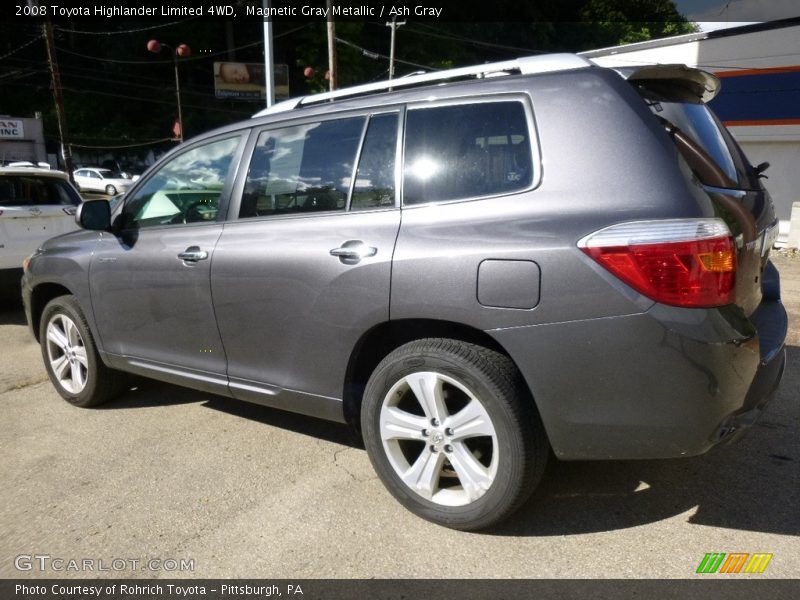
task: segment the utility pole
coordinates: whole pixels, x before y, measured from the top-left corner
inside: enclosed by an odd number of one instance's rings
[[[337,69],[336,46],[336,42],[335,23],[332,16],[332,0],[326,0],[327,12],[328,16],[327,21],[328,49],[329,67],[329,90],[334,91],[337,87]]]
[[[274,63],[272,17],[265,17],[263,23],[264,49],[266,100],[267,109],[275,103],[274,79]],[[262,5],[268,15],[270,12],[271,4],[271,0],[264,0]]]
[[[177,111],[178,116],[177,118],[179,131],[177,136],[179,143],[183,143],[184,139],[184,135],[182,113],[178,64],[177,58],[178,58],[177,50],[172,52],[174,70],[176,91]]]
[[[175,136],[175,140],[183,144],[184,138],[184,126],[182,116],[182,111],[178,65],[178,57],[188,57],[192,54],[189,46],[185,44],[180,44],[175,47],[169,45],[161,42],[156,39],[151,39],[146,46],[149,51],[155,54],[160,53],[163,48],[169,49],[172,54],[174,70],[177,108],[177,120],[173,128],[173,132]]]
[[[397,24],[396,15],[392,17],[392,21],[385,24],[391,28],[390,55],[389,70],[389,78],[390,80],[394,78],[395,66],[395,57],[396,35],[397,28],[406,24],[406,20]]]
[[[66,121],[64,112],[62,91],[60,77],[55,50],[52,25],[49,15],[42,26],[45,39],[50,72],[51,76],[54,100],[55,100],[60,143],[62,155],[66,172],[71,182],[74,184],[72,155],[70,146],[67,142],[67,132]]]

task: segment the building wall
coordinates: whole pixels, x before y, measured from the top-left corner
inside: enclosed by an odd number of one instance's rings
[[[22,118],[6,116],[0,116],[0,160],[4,163],[15,161],[47,162],[47,157],[44,138],[42,120],[34,118]],[[3,123],[9,125],[9,127],[3,127]],[[16,127],[19,123],[22,127]]]

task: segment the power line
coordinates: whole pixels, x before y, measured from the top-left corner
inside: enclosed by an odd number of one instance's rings
[[[174,138],[170,137],[144,142],[122,145],[90,145],[71,143],[70,145],[77,148],[94,149],[118,149],[138,147],[157,144],[169,141],[174,141]]]
[[[94,60],[102,62],[115,63],[129,65],[142,65],[163,64],[172,63],[172,60],[124,60],[112,58],[103,58],[86,54],[82,54],[73,50],[68,50],[59,46],[56,46],[57,51],[69,54],[90,60]],[[248,48],[252,48],[263,44],[265,40],[261,39],[254,42],[233,48],[227,48],[218,52],[213,52],[181,59],[181,62],[187,62],[209,58]],[[280,33],[273,36],[275,39],[284,37],[309,26],[311,23],[306,24]],[[113,35],[116,32],[105,32],[109,35]],[[180,23],[184,21],[176,21],[176,23]]]
[[[94,31],[84,31],[64,28],[57,26],[54,27],[57,31],[71,34],[102,35],[108,36],[120,34],[136,33],[175,25],[189,21],[198,18],[198,16],[193,16],[186,19],[170,22],[137,29],[98,32]]]
[[[87,55],[68,50],[61,47],[57,47],[58,51],[95,61],[122,64],[161,64],[172,63],[172,59],[166,60],[127,60],[103,58],[95,56]],[[263,39],[255,42],[251,43],[228,50],[218,52],[199,55],[181,59],[181,63],[186,62],[201,60],[215,56],[226,54],[230,51],[236,51],[263,44]]]
[[[154,90],[163,91],[164,85],[152,85],[136,82],[127,82],[121,79],[113,81],[115,86],[125,86],[142,90]],[[69,80],[76,79],[81,79],[91,81],[97,81],[103,83],[108,83],[108,79],[77,73],[62,69],[62,76]],[[199,91],[195,88],[188,86],[181,86],[186,88],[186,90],[190,95],[195,96],[209,98],[215,98],[216,96],[207,92]],[[28,67],[29,74],[38,73],[45,73],[47,69],[38,67]],[[159,80],[153,80],[155,83]]]
[[[120,75],[124,74],[128,79],[138,79],[152,82],[155,84],[162,84],[162,85],[156,87],[163,88],[163,82],[163,78],[157,77],[138,75],[134,75],[128,70],[115,74]],[[78,76],[73,72],[80,71],[89,72],[95,74],[98,72],[97,67],[84,67],[78,66],[70,62],[68,67],[62,69],[62,72],[71,74],[73,76]],[[41,61],[19,58],[15,57],[12,60],[22,63],[31,64],[38,68],[42,66]]]
[[[32,39],[13,50],[1,56],[0,57],[0,61],[10,56],[41,39],[44,37],[44,33],[40,33]]]
[[[366,49],[340,37],[335,37],[337,42],[358,50],[365,56],[375,60],[382,59],[389,60],[390,57],[383,54]],[[395,61],[404,64],[428,70],[432,70],[436,71],[441,69],[427,65],[423,65],[399,59],[395,57]]]
[[[436,32],[425,31],[421,31],[413,27],[407,27],[405,31],[419,35],[438,38],[466,43],[472,45],[511,51],[539,54],[544,54],[549,51],[511,46],[486,42],[453,34],[445,34]],[[414,23],[415,26],[419,26],[427,29],[431,28],[421,23]]]
[[[151,90],[163,91],[164,87],[163,82],[159,79],[154,78],[146,80],[153,82],[153,85],[120,79],[111,79],[107,77],[95,77],[74,72],[68,69],[61,69],[61,76],[69,80],[76,79],[84,79],[90,81],[98,81],[102,83],[112,84],[117,87],[121,86],[125,86],[144,91]],[[210,98],[217,97],[207,92],[200,91],[195,87],[189,86],[185,86],[188,92],[192,95]],[[25,67],[31,73],[45,73],[46,69],[41,66],[37,65],[34,67]],[[95,72],[94,70],[86,69],[81,69],[84,71]]]
[[[62,87],[63,90],[78,94],[90,94],[118,98],[123,98],[140,102],[173,106],[175,104],[171,101],[166,101],[151,97],[139,97],[133,98],[129,95],[127,95],[88,89],[78,89],[71,87]],[[214,112],[219,112],[240,115],[251,115],[251,110],[238,110],[205,105],[184,104],[189,108]],[[22,87],[30,87],[40,89],[47,86],[27,83],[20,83],[15,86]]]
[[[124,64],[163,64],[172,63],[172,60],[126,60],[105,58],[83,54],[57,46],[58,51],[77,56],[85,59],[111,63]],[[261,45],[263,44],[263,39],[240,46],[213,53],[207,53],[196,56],[182,58],[181,62],[187,62],[201,60]],[[305,28],[311,24],[309,23],[281,33],[272,37],[276,38],[280,38]]]

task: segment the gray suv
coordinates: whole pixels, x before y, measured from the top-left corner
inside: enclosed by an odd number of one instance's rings
[[[427,74],[292,100],[178,146],[133,185],[121,206],[112,212],[105,201],[84,202],[76,218],[84,230],[47,241],[26,263],[23,294],[28,318],[56,391],[77,407],[95,406],[122,391],[122,371],[351,425],[359,430],[376,471],[392,495],[419,516],[458,529],[482,529],[509,515],[530,496],[551,454],[560,460],[661,458],[699,455],[751,425],[779,384],[785,364],[786,313],[781,303],[778,273],[768,258],[777,226],[772,204],[755,169],[705,103],[715,95],[720,81],[705,72],[671,64],[622,70],[602,69],[574,55],[551,55]]]

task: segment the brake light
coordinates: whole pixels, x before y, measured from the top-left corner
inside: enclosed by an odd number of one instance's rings
[[[578,244],[582,251],[638,292],[660,303],[684,307],[711,307],[729,304],[734,301],[736,262],[736,246],[727,225],[720,219],[685,219],[680,220],[644,221],[611,226],[583,238]]]

